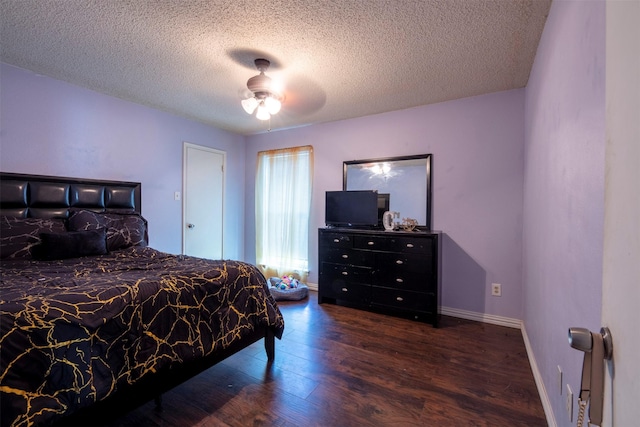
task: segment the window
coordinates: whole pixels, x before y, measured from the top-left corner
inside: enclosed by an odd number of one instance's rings
[[[295,274],[299,280],[306,281],[308,273],[308,239],[313,170],[313,148],[308,146],[258,152],[256,180],[256,262],[266,277],[279,276],[286,274]]]

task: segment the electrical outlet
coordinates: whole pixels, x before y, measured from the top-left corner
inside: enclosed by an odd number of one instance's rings
[[[561,396],[563,388],[562,385],[563,385],[562,378],[563,373],[561,368],[559,364],[557,367],[557,389],[559,390],[560,394]]]
[[[501,295],[501,284],[496,283],[492,283],[491,288],[492,296],[496,296],[500,297]]]
[[[566,410],[569,417],[569,421],[572,422],[573,414],[573,393],[568,383],[567,385],[567,389],[566,402],[565,400],[566,406]]]
[[[177,190],[174,194],[174,200],[176,201],[180,201],[181,199],[181,193],[178,191]]]

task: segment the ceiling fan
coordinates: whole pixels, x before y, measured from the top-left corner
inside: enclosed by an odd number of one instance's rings
[[[242,106],[248,114],[252,114],[256,111],[256,117],[260,120],[268,120],[272,117],[270,116],[279,113],[284,96],[275,89],[271,78],[265,75],[265,71],[269,68],[270,64],[269,60],[262,58],[254,59],[254,63],[260,74],[250,78],[247,82],[247,88],[252,92],[253,96],[246,98],[241,101]]]

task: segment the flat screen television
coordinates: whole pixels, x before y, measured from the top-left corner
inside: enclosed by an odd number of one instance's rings
[[[378,193],[370,190],[364,190],[360,191],[326,191],[325,218],[325,222],[328,227],[355,227],[372,228],[378,226]]]

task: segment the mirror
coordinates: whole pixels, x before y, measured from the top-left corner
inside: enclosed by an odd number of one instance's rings
[[[389,210],[400,212],[400,218],[412,218],[418,221],[419,228],[431,230],[431,154],[363,160],[343,161],[343,190],[376,190],[380,194],[389,194]]]

